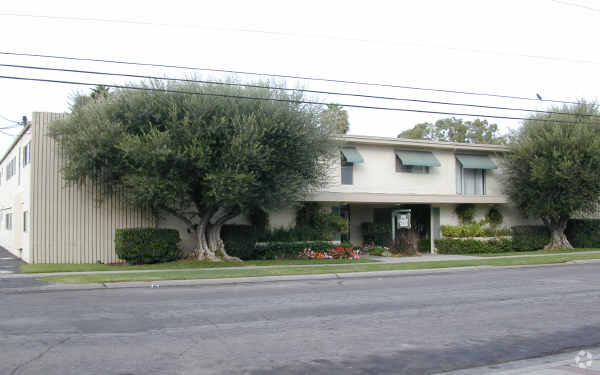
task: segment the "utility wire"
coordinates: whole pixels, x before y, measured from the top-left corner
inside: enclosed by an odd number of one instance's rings
[[[5,117],[1,115],[0,114],[0,118],[1,118],[7,121],[18,124],[20,123],[17,121],[12,120]]]
[[[399,101],[455,106],[503,110],[537,113],[556,114],[566,114],[563,112],[549,111],[524,108],[506,107],[452,102],[436,101],[408,98],[404,98],[384,96],[380,96],[340,92],[303,89],[298,89],[282,87],[275,87],[262,85],[226,82],[188,79],[145,75],[106,72],[72,69],[44,67],[40,66],[5,64],[0,64],[0,67],[5,67],[38,70],[101,75],[134,78],[160,80],[189,82],[193,83],[212,84],[229,86],[258,88],[297,92],[331,95],[366,98],[371,99]],[[598,117],[598,115],[583,114],[586,117]]]
[[[556,3],[573,7],[576,7],[596,12],[600,12],[600,10],[599,8],[595,8],[582,4],[571,2],[559,0],[550,0]]]
[[[359,85],[377,87],[382,87],[424,91],[438,92],[452,94],[483,96],[510,99],[553,103],[570,104],[578,104],[577,102],[569,101],[533,98],[527,97],[478,92],[431,88],[427,88],[412,86],[356,81],[302,76],[252,72],[186,66],[161,64],[102,59],[61,56],[40,54],[20,53],[4,51],[0,51],[0,55],[7,55],[27,57],[35,57],[66,60],[117,64],[166,68],[224,73],[269,77],[274,78],[283,78],[334,83]]]
[[[31,18],[85,22],[94,22],[166,27],[194,28],[219,31],[251,33],[275,36],[326,39],[337,41],[367,43],[371,44],[376,43],[397,46],[403,46],[436,49],[441,49],[479,54],[488,54],[500,56],[526,58],[531,59],[551,61],[557,61],[581,64],[589,64],[600,65],[600,61],[576,59],[554,56],[535,55],[520,53],[512,53],[508,52],[442,45],[428,44],[413,42],[400,42],[388,40],[376,39],[353,38],[321,34],[306,34],[246,28],[231,28],[212,26],[207,26],[192,24],[184,24],[162,23],[146,21],[141,21],[121,19],[111,19],[87,17],[59,16],[6,12],[1,12],[0,16],[24,17]],[[582,6],[580,5],[568,4],[575,6]]]
[[[206,96],[251,100],[266,101],[283,102],[299,104],[326,105],[331,103],[314,101],[273,98],[266,98],[236,95],[197,92],[193,91],[163,89],[159,89],[147,87],[130,86],[122,85],[99,83],[59,80],[44,79],[27,77],[7,76],[0,76],[0,79],[6,79],[41,82],[52,83],[88,86],[97,86],[101,85],[107,87],[130,90],[151,91]],[[421,113],[457,116],[463,116],[515,120],[528,120],[528,118],[520,117],[464,113],[433,111],[392,107],[384,107],[338,103],[342,106],[353,108],[406,112]],[[567,121],[551,119],[537,119],[538,121],[547,122],[573,124],[573,121]]]

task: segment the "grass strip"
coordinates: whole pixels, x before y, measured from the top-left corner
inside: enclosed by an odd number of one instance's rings
[[[498,253],[488,253],[468,254],[465,255],[469,255],[485,257],[511,256],[528,255],[544,255],[563,254],[567,254],[575,252],[600,251],[600,249],[596,248],[577,248],[573,249],[549,250],[523,251],[517,251]]]
[[[600,259],[600,254],[575,254],[571,255],[552,255],[541,257],[528,257],[466,260],[398,263],[392,264],[362,264],[334,265],[326,267],[295,267],[260,269],[205,270],[172,272],[161,272],[149,274],[138,273],[134,274],[106,274],[48,276],[39,278],[39,280],[51,283],[80,284],[87,283],[106,283],[115,282],[138,281],[183,280],[270,276],[301,275],[378,271],[401,270],[428,269],[477,266],[493,266],[536,265],[562,263],[575,260]]]
[[[377,261],[365,259],[283,259],[281,260],[258,260],[246,261],[242,263],[234,262],[214,262],[194,260],[181,260],[172,262],[155,264],[137,265],[118,264],[114,265],[104,264],[24,264],[19,267],[23,273],[43,273],[66,272],[108,271],[133,270],[170,270],[200,268],[235,267],[246,266],[266,266],[289,265],[333,264],[373,263]]]

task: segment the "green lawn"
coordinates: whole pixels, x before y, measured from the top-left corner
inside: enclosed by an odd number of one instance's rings
[[[149,281],[226,278],[267,276],[300,275],[378,271],[424,269],[477,266],[485,265],[494,266],[530,265],[563,263],[574,260],[600,259],[600,254],[568,254],[566,255],[550,255],[542,257],[531,257],[484,259],[453,261],[414,262],[390,264],[359,264],[333,265],[325,267],[293,267],[253,269],[209,270],[170,272],[115,274],[71,275],[41,277],[40,280],[51,283],[67,283],[71,284],[88,283],[103,283],[133,281]]]
[[[506,256],[533,255],[562,254],[566,254],[574,252],[595,251],[600,251],[600,249],[596,248],[578,248],[574,249],[549,250],[524,251],[518,251],[498,253],[474,254],[468,254],[470,255],[486,257]]]
[[[135,270],[170,270],[200,268],[233,267],[248,266],[295,265],[326,264],[345,264],[358,263],[377,262],[377,261],[365,259],[322,259],[318,260],[304,259],[288,259],[286,260],[258,260],[246,261],[242,263],[234,262],[214,262],[194,260],[182,260],[173,262],[165,263],[141,265],[133,265],[121,264],[117,265],[95,264],[24,264],[20,266],[21,271],[25,273],[43,273],[66,272],[104,271]]]

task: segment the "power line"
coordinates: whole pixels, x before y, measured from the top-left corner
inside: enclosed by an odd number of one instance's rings
[[[224,94],[210,93],[205,93],[192,91],[165,89],[159,89],[147,87],[130,86],[122,85],[99,83],[72,81],[43,79],[27,77],[5,76],[0,76],[0,79],[8,79],[52,83],[76,85],[89,86],[97,86],[101,85],[107,87],[129,90],[152,91],[171,93],[219,97],[249,100],[283,102],[300,104],[323,105],[327,105],[331,103],[314,101],[273,98],[266,98]],[[489,118],[513,120],[528,120],[528,118],[520,117],[464,113],[433,111],[392,107],[382,107],[339,103],[339,105],[346,107],[354,108],[391,111],[421,113],[445,115]],[[538,121],[557,123],[562,123],[573,124],[573,121],[567,121],[551,119],[538,119]]]
[[[166,68],[200,71],[258,76],[276,78],[283,78],[334,83],[359,85],[377,87],[381,87],[437,92],[452,94],[494,97],[507,99],[524,100],[530,101],[567,104],[578,104],[577,102],[569,101],[533,98],[527,97],[506,95],[468,91],[453,90],[447,89],[427,88],[412,86],[356,81],[302,76],[252,72],[186,66],[137,62],[104,59],[86,58],[26,53],[20,53],[4,51],[0,51],[0,55],[7,55],[29,57],[35,57],[66,60],[117,64]]]
[[[557,3],[573,7],[576,7],[592,11],[596,12],[600,12],[600,9],[591,7],[583,4],[579,4],[577,3],[559,0],[550,0],[552,1],[556,3]]]
[[[20,123],[17,121],[12,120],[5,117],[1,115],[0,114],[0,118],[4,119],[4,120],[18,124]]]
[[[486,54],[509,57],[515,57],[539,60],[554,61],[582,64],[589,64],[600,65],[600,61],[580,59],[575,59],[553,56],[536,55],[470,48],[441,45],[436,45],[412,42],[401,42],[377,39],[353,38],[321,34],[305,34],[267,30],[244,28],[231,28],[212,26],[207,26],[192,24],[185,24],[163,23],[122,19],[111,19],[88,17],[58,16],[20,13],[1,12],[0,16],[23,17],[56,20],[62,20],[84,22],[94,22],[166,27],[193,28],[218,31],[250,33],[277,36],[310,38],[334,40],[335,41],[384,44],[396,46],[403,46],[434,49],[441,49],[479,54]],[[568,5],[581,6],[573,4]]]
[[[557,114],[566,114],[563,112],[549,111],[524,108],[506,107],[453,102],[435,101],[419,99],[382,96],[369,95],[363,94],[303,89],[298,89],[282,87],[274,87],[262,85],[226,82],[177,78],[130,74],[72,69],[56,68],[38,66],[7,64],[0,64],[0,67],[6,67],[49,71],[53,71],[73,73],[101,75],[123,77],[159,80],[178,81],[194,83],[211,84],[230,86],[238,86],[255,88],[272,89],[285,91],[302,92],[318,94],[333,95],[373,99],[411,102],[432,104],[456,106],[515,111],[536,113]],[[596,115],[584,114],[585,117],[599,117]]]

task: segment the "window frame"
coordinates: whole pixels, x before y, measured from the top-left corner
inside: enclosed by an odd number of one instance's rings
[[[23,210],[23,233],[27,233],[29,230],[29,213],[26,209],[24,212]]]
[[[395,171],[398,173],[402,173],[425,174],[430,174],[430,167],[428,166],[414,166],[410,165],[406,166],[402,163],[402,161],[398,155],[395,155]]]
[[[354,163],[350,162],[347,162],[345,158],[342,155],[341,162],[341,184],[344,185],[354,185],[353,171],[354,167]],[[350,171],[348,172],[344,173],[346,172],[344,171]],[[348,177],[349,175],[349,179],[348,181]]]
[[[6,213],[5,216],[5,229],[8,231],[12,231],[12,213]]]
[[[482,169],[464,168],[460,162],[456,160],[456,194],[459,195],[466,195],[473,196],[482,195],[487,195],[487,182],[486,184],[487,176],[486,169]],[[478,171],[481,175],[481,194],[466,194],[465,183],[464,170],[466,169]],[[477,172],[474,173],[477,174]]]
[[[22,166],[25,167],[31,163],[31,141],[21,148],[23,149]]]

